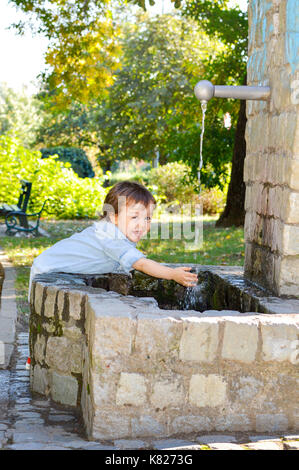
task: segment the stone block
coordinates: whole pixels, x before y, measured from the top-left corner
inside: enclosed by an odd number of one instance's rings
[[[192,317],[188,318],[185,318],[183,324],[183,333],[181,339],[179,353],[179,359],[183,361],[198,361],[211,362],[215,360],[217,351],[218,343],[219,321],[215,318],[203,318]]]
[[[299,151],[298,149],[297,151],[297,155],[296,159],[289,159],[286,161],[285,178],[285,182],[289,187],[291,189],[297,191],[299,191]],[[299,147],[299,146],[297,146],[297,150]]]
[[[247,155],[244,162],[244,174],[243,172],[244,178],[244,182],[249,183],[257,181],[258,176],[255,171],[256,165],[257,156],[256,155],[251,153],[248,149]]]
[[[281,161],[280,156],[275,154],[276,155],[271,155],[270,160],[268,182],[276,186],[281,183],[282,175]]]
[[[94,338],[93,352],[94,362],[99,360],[117,358],[130,355],[132,352],[133,341],[136,329],[136,321],[133,314],[134,309],[117,298],[105,299],[90,295],[87,304],[87,322],[86,327],[89,335]]]
[[[51,396],[54,401],[63,404],[71,406],[77,406],[78,390],[78,383],[75,377],[62,375],[55,373],[57,372],[52,372],[51,377]]]
[[[282,414],[258,414],[256,417],[256,431],[259,432],[270,432],[287,431],[288,429],[288,420],[286,416]]]
[[[256,215],[252,217],[252,219],[251,223],[253,224],[252,231],[252,240],[250,240],[254,242],[257,244],[262,245],[263,243],[263,238],[264,224],[265,220],[261,215],[257,214]]]
[[[105,359],[120,358],[123,356],[128,356],[132,353],[133,341],[137,321],[128,316],[121,316],[121,310],[119,317],[107,317],[97,318],[95,321],[95,329],[94,333],[95,341],[93,350],[93,354],[95,361]]]
[[[251,430],[251,421],[249,416],[244,413],[240,414],[235,414],[231,413],[223,416],[217,416],[215,419],[215,430],[220,431],[239,432],[243,432]]]
[[[279,79],[277,79],[271,91],[271,100],[273,104],[274,109],[278,110],[281,114],[283,110],[283,114],[287,120],[288,118],[288,114],[285,110],[290,109],[291,99],[290,80],[288,76],[287,72],[282,70],[279,74]]]
[[[281,206],[283,205],[282,195],[283,197],[283,188],[279,187],[280,186],[276,186],[274,187],[269,187],[268,202],[268,206],[267,215],[269,216],[273,216],[277,218],[280,217],[281,210]]]
[[[249,318],[233,318],[235,319],[225,321],[223,344],[221,356],[224,359],[239,361],[247,363],[253,362],[256,356],[258,343],[258,322]]]
[[[131,437],[130,427],[130,423],[131,419],[123,413],[122,414],[117,410],[113,409],[109,409],[104,411],[100,409],[95,409],[93,420],[92,438],[101,440],[102,439],[118,439]]]
[[[281,211],[281,217],[284,222],[290,224],[297,224],[297,228],[298,227],[299,221],[299,193],[297,192],[286,192],[287,196],[286,200],[284,202],[283,207]]]
[[[287,256],[294,256],[299,255],[299,226],[283,224],[282,237],[282,244],[280,252],[284,255]]]
[[[59,289],[58,295],[57,298],[57,312],[60,320],[61,318],[62,320],[62,314],[63,316],[66,300],[66,296],[68,295],[68,291],[63,289]]]
[[[37,337],[36,341],[34,345],[34,357],[35,361],[40,363],[41,364],[42,364],[45,358],[45,345],[46,347],[45,337],[41,335],[37,335]]]
[[[32,281],[29,296],[29,303],[32,310],[34,307],[34,299],[35,283],[33,282]],[[0,308],[1,306],[1,278],[0,276]]]
[[[208,416],[194,415],[185,415],[183,416],[178,416],[173,419],[170,424],[170,430],[171,434],[175,434],[180,433],[187,434],[196,433],[204,431],[210,431],[213,429],[213,425],[212,421]]]
[[[258,214],[255,213],[257,212],[252,212],[248,210],[245,215],[244,230],[244,234],[245,242],[251,242],[254,240],[254,233],[256,225],[256,221],[258,217],[259,218]],[[247,245],[248,247],[248,243],[245,246],[245,250]]]
[[[182,322],[178,319],[161,314],[153,313],[144,313],[138,314],[137,321],[137,328],[135,342],[135,353],[144,358],[158,359],[162,357],[166,360],[171,357],[178,357],[179,344],[182,330]]]
[[[35,286],[35,306],[34,304],[35,312],[36,314],[41,315],[43,306],[43,297],[44,293],[45,285],[39,282],[37,282]]]
[[[252,201],[251,203],[252,195],[252,191],[253,185],[249,184],[247,184],[246,187],[245,197],[245,201],[244,206],[245,210],[247,213],[252,210]]]
[[[262,343],[262,359],[265,361],[275,361],[280,362],[285,361],[294,362],[296,359],[296,349],[298,352],[299,323],[288,321],[282,318],[268,320],[264,319],[261,323]]]
[[[298,289],[299,281],[299,260],[298,256],[294,257],[289,256],[278,260],[277,259],[275,269],[276,273],[277,293],[279,296],[284,295],[299,297]]]
[[[106,295],[90,295],[88,301],[87,309],[93,311],[96,319],[106,317],[112,318],[125,317],[131,317],[134,312],[134,308],[127,303],[122,300],[124,298],[120,295],[115,293],[116,294],[112,296],[113,295]]]
[[[261,392],[264,386],[264,383],[254,377],[250,376],[241,376],[235,390],[235,396],[238,401],[245,404],[254,400],[257,395]]]
[[[274,289],[274,282],[275,271],[274,264],[276,260],[276,256],[269,250],[252,243],[247,242],[245,246],[244,276],[249,279],[260,284],[262,286],[268,288]]]
[[[264,188],[264,185],[260,183],[256,183],[252,185],[250,204],[251,211],[254,211],[260,214],[261,214],[261,201]]]
[[[131,373],[121,373],[117,391],[116,396],[116,405],[127,405],[140,406],[145,404],[147,399],[146,392],[146,383],[145,378],[141,374]]]
[[[36,364],[33,369],[31,373],[31,388],[33,392],[36,392],[43,395],[47,395],[49,391],[49,380],[48,369],[46,369],[39,366],[41,365]]]
[[[74,326],[64,326],[63,332],[65,337],[68,338],[73,341],[78,341],[82,340],[82,336],[83,334],[81,330],[78,327]]]
[[[46,290],[46,298],[44,304],[44,315],[49,318],[55,317],[54,316],[55,309],[57,294],[58,294],[58,290],[56,287],[52,286],[48,286]]]
[[[100,374],[96,372],[96,373],[91,372],[92,390],[93,401],[96,407],[102,408],[104,406],[114,406],[116,398],[117,382],[117,378],[116,376],[107,371]]]
[[[153,437],[151,436],[159,437],[163,437],[167,435],[167,429],[165,424],[160,422],[152,416],[148,415],[141,415],[140,417],[136,417],[132,418],[131,422],[132,430],[132,436],[135,437],[139,436],[140,437]]]
[[[189,400],[192,405],[199,407],[216,407],[222,405],[226,402],[226,395],[227,385],[225,381],[220,376],[215,374],[211,374],[206,376],[202,374],[195,374],[191,376],[189,390]]]
[[[182,379],[172,377],[167,380],[156,382],[153,386],[153,392],[151,396],[150,401],[153,407],[161,409],[169,407],[180,407],[184,406],[185,400],[185,394]]]
[[[70,317],[75,319],[76,320],[80,320],[81,316],[81,312],[83,307],[82,304],[85,302],[86,296],[85,292],[72,290],[70,295],[69,296],[69,311]]]
[[[72,341],[65,337],[50,337],[47,342],[46,353],[46,362],[49,367],[55,370],[66,373],[72,373],[70,372],[81,373],[82,371],[82,343]]]

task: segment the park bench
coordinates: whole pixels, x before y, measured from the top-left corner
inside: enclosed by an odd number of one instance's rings
[[[38,235],[38,230],[40,219],[41,214],[44,208],[46,201],[44,202],[40,211],[35,213],[30,214],[26,212],[30,196],[32,185],[33,183],[23,180],[21,182],[21,189],[17,205],[13,204],[0,203],[0,216],[5,216],[5,223],[7,228],[6,232],[11,235],[14,231],[27,232],[34,232]],[[36,221],[35,225],[30,225],[28,221],[28,217],[36,217]]]

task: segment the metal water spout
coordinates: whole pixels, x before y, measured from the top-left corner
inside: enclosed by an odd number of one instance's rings
[[[231,86],[213,85],[209,80],[203,80],[198,82],[195,86],[194,91],[196,98],[203,103],[207,103],[210,99],[214,97],[223,98],[229,98],[247,100],[262,100],[267,101],[270,96],[270,87],[260,86]]]

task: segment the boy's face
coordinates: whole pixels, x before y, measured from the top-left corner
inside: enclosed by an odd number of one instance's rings
[[[133,204],[124,205],[119,212],[119,214],[117,214],[112,218],[112,222],[123,232],[130,241],[137,243],[141,238],[144,235],[150,230],[152,216],[154,209],[154,205],[150,204],[146,207],[141,203],[131,203]]]

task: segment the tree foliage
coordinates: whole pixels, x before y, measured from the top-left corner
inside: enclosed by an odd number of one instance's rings
[[[247,13],[242,11],[237,7],[229,6],[229,0],[221,0],[216,2],[213,0],[187,0],[182,7],[182,15],[190,17],[197,21],[208,36],[219,38],[227,47],[225,60],[220,60],[219,66],[217,66],[218,59],[222,56],[217,56],[216,61],[212,62],[211,67],[218,71],[219,78],[224,78],[226,84],[230,84],[230,82],[242,84],[246,73],[248,36],[248,24]]]
[[[32,20],[38,20],[35,30],[50,39],[50,45],[45,57],[48,70],[41,75],[46,89],[51,91],[51,101],[57,110],[63,109],[70,106],[72,102],[86,103],[101,96],[112,82],[113,73],[119,65],[118,56],[120,52],[117,39],[119,28],[114,24],[109,5],[109,0],[53,0],[49,2],[42,0],[9,0],[27,14],[33,28],[36,23]],[[21,34],[24,30],[25,22],[20,22],[14,25]]]
[[[79,177],[84,178],[88,177],[91,178],[95,176],[94,172],[85,152],[82,149],[70,147],[71,148],[58,146],[59,147],[45,148],[41,149],[42,158],[47,158],[52,155],[58,155],[60,161],[65,162],[70,162],[71,166],[74,171]]]
[[[40,95],[50,115],[41,129],[38,140],[42,145],[100,146],[101,158],[108,162],[113,158],[134,158],[151,160],[159,151],[161,163],[174,160],[183,160],[191,166],[195,183],[198,168],[201,113],[199,104],[194,96],[193,87],[199,79],[208,79],[217,84],[239,84],[244,76],[246,64],[247,18],[238,8],[228,8],[228,0],[213,1],[207,0],[197,0],[175,1],[175,6],[180,8],[183,18],[176,18],[166,15],[150,20],[141,16],[136,24],[124,28],[115,18],[112,6],[116,0],[52,0],[9,0],[21,9],[40,21],[37,30],[44,33],[51,41],[47,57],[49,69],[44,75],[44,92]],[[204,166],[202,172],[202,182],[209,186],[222,183],[221,175],[228,174],[228,163],[231,159],[239,103],[232,100],[211,100],[208,107],[204,145]],[[223,116],[227,111],[232,115],[232,128],[229,132],[223,125]],[[131,0],[130,3],[146,8],[143,0]],[[23,25],[19,24],[17,29],[22,30]]]
[[[52,108],[44,105],[45,112],[43,121],[38,130],[36,138],[36,142],[38,146],[53,146],[78,147],[82,148],[87,147],[97,147],[101,145],[97,120],[97,116],[99,112],[99,105],[96,103],[82,104],[73,102],[68,108],[58,112]],[[44,95],[43,103],[45,104],[46,98]]]
[[[17,92],[7,86],[6,84],[2,83],[0,87],[0,135],[9,135],[18,138],[25,147],[29,148],[33,146],[39,129],[42,123],[44,113],[43,112],[41,104],[37,99],[28,94],[25,88],[20,92]]]
[[[211,61],[211,69],[218,74],[218,79],[213,83],[220,83],[240,85],[246,85],[247,41],[248,31],[247,14],[239,10],[239,8],[229,8],[227,0],[223,0],[216,2],[209,0],[187,0],[186,5],[183,11],[185,15],[190,16],[202,24],[206,32],[210,36],[218,36],[229,48],[230,52],[222,62],[217,56],[216,61]],[[232,168],[225,210],[216,224],[218,226],[243,225],[245,216],[244,206],[245,194],[245,185],[243,179],[244,160],[246,155],[246,147],[245,134],[246,120],[245,103],[235,100],[238,116],[235,134],[235,138],[232,155]],[[223,76],[223,80],[218,80]]]
[[[195,177],[199,159],[200,119],[200,106],[194,95],[193,88],[198,80],[205,76],[206,64],[209,59],[223,53],[225,48],[220,42],[208,38],[194,21],[166,14],[152,19],[145,14],[138,17],[135,25],[128,28],[122,41],[123,54],[122,61],[124,66],[115,74],[115,82],[111,87],[99,123],[102,130],[102,137],[112,156],[119,159],[137,159],[152,160],[158,150],[161,164],[173,160],[183,160],[193,165]],[[222,113],[215,119],[211,133],[210,151],[205,160],[205,164],[213,168],[212,172],[206,171],[205,183],[211,185],[220,181],[217,175],[231,156],[232,137],[223,128]],[[225,133],[224,145],[219,143]],[[230,104],[225,109],[229,110]]]

